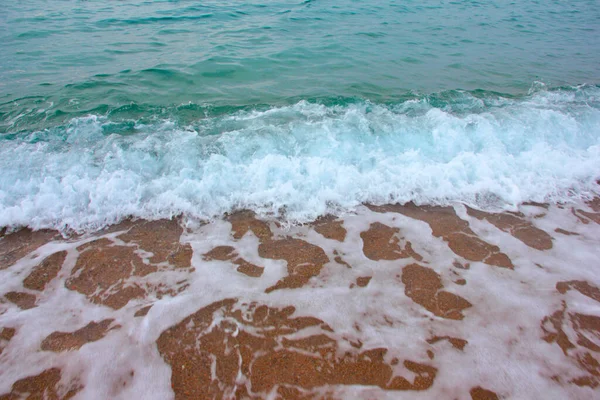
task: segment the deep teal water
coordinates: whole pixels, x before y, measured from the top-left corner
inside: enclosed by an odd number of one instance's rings
[[[362,201],[466,201],[480,206],[587,195],[600,172],[600,131],[600,3],[596,1],[353,1],[349,0],[265,1],[29,1],[0,3],[0,225],[95,227],[131,215],[150,217],[186,213],[207,217],[238,207],[250,207],[263,212],[284,212],[294,220],[354,207]]]

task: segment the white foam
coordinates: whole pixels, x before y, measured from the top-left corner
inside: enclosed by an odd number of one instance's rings
[[[427,98],[389,106],[367,103],[328,107],[303,101],[291,106],[201,119],[191,126],[181,126],[169,120],[144,125],[137,123],[135,135],[103,134],[103,127],[118,123],[96,115],[74,119],[65,126],[19,136],[0,145],[0,225],[82,230],[95,229],[129,216],[152,219],[184,213],[199,218],[214,217],[235,208],[251,208],[262,214],[283,212],[290,221],[304,221],[329,212],[352,209],[363,202],[382,203],[394,202],[441,203],[461,201],[481,207],[514,207],[522,201],[567,201],[588,196],[600,174],[600,107],[597,100],[600,88],[582,87],[574,90],[537,92],[520,99],[493,97],[481,99],[467,93],[441,108],[432,107]]]
[[[208,304],[227,298],[240,298],[239,304],[253,301],[273,307],[296,306],[295,316],[311,316],[322,320],[334,330],[322,332],[338,341],[340,354],[349,349],[346,340],[361,341],[364,349],[387,348],[386,361],[398,356],[401,361],[394,369],[395,374],[409,378],[413,375],[401,364],[404,359],[431,365],[439,370],[433,386],[425,392],[387,392],[375,386],[348,386],[334,385],[322,388],[344,398],[466,398],[470,387],[482,386],[506,398],[588,399],[593,396],[592,389],[564,383],[583,374],[572,358],[566,358],[557,344],[543,342],[540,324],[543,318],[560,309],[562,300],[567,302],[569,310],[598,315],[600,308],[597,302],[572,290],[563,295],[556,290],[556,282],[583,278],[595,286],[600,284],[597,268],[599,224],[581,224],[568,208],[521,208],[528,220],[554,237],[553,248],[545,251],[535,250],[490,224],[468,216],[463,206],[455,204],[455,210],[483,240],[500,247],[513,261],[516,269],[510,270],[472,261],[470,269],[457,271],[468,283],[464,286],[453,284],[456,274],[451,267],[454,259],[466,261],[453,253],[442,238],[434,237],[427,223],[394,213],[380,214],[359,206],[355,215],[347,215],[343,222],[348,234],[343,243],[325,239],[308,226],[281,228],[271,224],[276,236],[294,236],[320,246],[331,261],[303,288],[278,290],[266,294],[265,290],[287,274],[284,261],[260,258],[257,251],[258,240],[251,231],[239,240],[233,240],[230,223],[221,220],[202,226],[191,224],[181,240],[192,245],[194,273],[165,269],[140,279],[172,284],[186,277],[190,286],[175,297],[135,299],[119,310],[92,303],[79,293],[68,290],[63,283],[76,263],[77,248],[92,237],[46,245],[36,250],[37,258],[26,257],[8,269],[0,270],[0,294],[10,290],[22,290],[21,281],[42,258],[56,251],[67,250],[69,254],[60,275],[38,297],[38,307],[23,312],[10,303],[0,303],[0,326],[15,327],[18,331],[0,357],[0,393],[7,392],[14,381],[56,366],[62,368],[63,383],[76,376],[84,386],[76,398],[94,399],[143,397],[149,399],[172,398],[170,369],[158,352],[155,342],[162,332]],[[400,275],[404,266],[416,260],[374,261],[364,256],[361,235],[375,221],[399,229],[399,235],[411,241],[413,249],[424,257],[420,264],[439,272],[446,290],[465,298],[474,305],[464,311],[465,318],[460,321],[438,318],[406,296]],[[72,332],[92,321],[98,321],[112,317],[121,326],[97,341],[86,344],[77,351],[54,353],[39,350],[41,341],[53,331]],[[234,263],[204,260],[202,255],[216,246],[231,245],[247,260],[266,268],[261,278],[250,278],[237,272]],[[469,341],[463,351],[453,349],[445,340],[431,345],[425,340],[435,335],[457,337]],[[360,276],[373,276],[367,287],[350,289],[350,285]],[[134,318],[133,312],[149,302],[155,302],[146,317]],[[553,232],[556,227],[569,228],[580,236],[566,236]],[[335,263],[335,250],[351,265],[351,269]],[[308,329],[288,338],[296,338],[317,333]],[[551,379],[555,375],[562,375],[563,385]],[[427,349],[435,352],[435,359],[428,359]],[[577,335],[565,328],[575,344]],[[116,232],[104,236],[114,239]],[[267,393],[254,393],[265,398]]]

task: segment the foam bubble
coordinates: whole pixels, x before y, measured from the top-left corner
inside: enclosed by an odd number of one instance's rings
[[[169,119],[150,123],[115,121],[96,115],[73,119],[66,125],[18,135],[0,146],[0,225],[82,230],[95,229],[130,216],[153,219],[184,213],[197,218],[211,218],[236,208],[251,208],[262,214],[284,214],[289,221],[305,221],[326,213],[352,209],[363,202],[380,203],[394,202],[441,203],[460,201],[483,208],[510,208],[524,201],[562,201],[589,196],[600,173],[600,108],[597,87],[586,86],[567,90],[539,91],[518,99],[455,92],[451,101],[442,101],[431,96],[390,105],[366,102],[332,106],[307,102],[261,111],[244,111],[202,119],[187,127]],[[119,134],[118,124],[133,126],[134,134]]]
[[[293,239],[321,248],[329,262],[320,267],[320,271],[301,287],[265,291],[291,273],[285,259],[261,251],[260,228],[239,236],[231,221],[219,220],[177,232],[160,245],[156,244],[155,229],[137,225],[138,235],[122,230],[45,243],[0,272],[0,292],[23,291],[37,296],[36,307],[23,311],[10,302],[0,303],[0,326],[17,329],[1,356],[0,393],[9,392],[14,382],[52,368],[61,368],[62,385],[79,386],[79,398],[173,398],[173,391],[184,393],[185,383],[171,381],[183,364],[174,364],[156,344],[163,333],[203,308],[224,299],[239,298],[236,308],[245,313],[249,303],[279,309],[294,306],[293,318],[307,317],[323,321],[330,328],[325,330],[315,324],[300,330],[280,319],[270,337],[281,338],[277,352],[289,347],[293,354],[304,354],[331,362],[328,346],[309,348],[288,344],[306,338],[329,338],[337,357],[377,349],[385,349],[385,360],[395,375],[412,381],[416,375],[403,366],[404,359],[433,367],[437,370],[433,385],[425,391],[386,391],[367,376],[362,384],[349,385],[325,379],[315,388],[299,380],[298,389],[327,390],[332,397],[367,398],[467,398],[470,389],[479,385],[505,398],[587,399],[593,397],[594,389],[573,383],[575,379],[588,374],[576,355],[597,345],[595,329],[578,328],[568,317],[553,328],[563,330],[574,346],[564,353],[556,339],[545,339],[546,318],[566,307],[568,315],[576,313],[599,315],[599,302],[578,289],[559,290],[559,283],[585,281],[598,288],[598,241],[600,224],[580,222],[576,213],[590,209],[582,202],[573,207],[521,206],[518,226],[534,226],[552,236],[552,247],[542,251],[526,244],[520,236],[470,215],[463,205],[454,205],[458,229],[468,229],[468,235],[498,247],[511,258],[514,270],[463,258],[446,238],[435,235],[433,226],[447,230],[453,223],[437,219],[432,224],[394,211],[379,213],[364,207],[340,221],[347,233],[342,241],[327,239],[308,224],[284,229],[271,220],[261,221],[269,226],[275,241]],[[101,248],[119,247],[133,263],[160,253],[169,258],[171,244],[191,245],[190,268],[170,268],[158,258],[163,267],[149,274],[133,274],[114,286],[100,282],[100,292],[116,294],[132,283],[145,288],[145,294],[116,309],[92,300],[99,292],[81,292],[66,283],[84,270],[95,267],[110,268],[100,259],[87,263],[82,247],[93,241]],[[461,297],[471,303],[460,319],[441,317],[408,294],[403,275],[415,263],[439,276],[442,291]],[[210,329],[200,332],[190,323],[188,333],[197,339],[197,349],[180,342],[174,348],[193,360],[202,344],[221,342],[207,332],[218,334],[222,321],[260,337],[262,324],[245,324],[219,311],[209,313]],[[367,256],[363,234],[377,224],[384,224],[399,240],[391,247],[412,245],[413,255],[391,259]],[[101,336],[85,336],[80,347],[69,351],[40,350],[42,342],[55,332],[70,333],[106,319],[114,320]],[[24,280],[42,261],[59,250],[68,252],[59,274],[40,292],[25,288]],[[211,376],[215,388],[225,391],[244,386],[254,395],[269,398],[257,384],[260,369],[245,370],[241,361],[235,381],[225,374]],[[231,246],[240,257],[265,268],[261,277],[249,277],[239,272],[232,260],[211,260],[205,255],[219,246]],[[259,359],[269,350],[244,349],[244,361]],[[467,343],[460,350],[446,341],[430,341],[434,337],[454,337]],[[157,296],[157,289],[182,289],[175,294]],[[138,309],[152,304],[146,317],[136,317]],[[354,285],[360,277],[371,277],[364,287]],[[556,227],[572,230],[573,235],[556,234]],[[386,238],[379,236],[379,246],[385,248]],[[120,266],[105,276],[121,273]],[[230,339],[238,334],[229,330],[226,334]],[[274,381],[284,386],[284,377]],[[124,250],[136,245],[137,252]],[[225,356],[220,365],[228,364]]]

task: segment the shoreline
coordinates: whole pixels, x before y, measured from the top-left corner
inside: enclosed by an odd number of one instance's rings
[[[155,221],[127,220],[97,232],[64,238],[56,231],[31,231],[26,228],[0,237],[0,371],[0,394],[45,393],[61,398],[125,398],[273,397],[286,398],[324,397],[417,398],[532,398],[543,394],[550,398],[589,398],[600,383],[600,277],[600,197],[586,203],[558,204],[523,203],[516,212],[488,213],[464,206],[364,205],[343,218],[325,217],[304,225],[283,226],[276,219],[258,219],[252,211],[239,211],[207,223],[179,218]]]
[[[359,210],[366,208],[374,210],[381,207],[386,209],[407,207],[430,208],[466,207],[467,209],[485,214],[511,214],[518,213],[521,206],[536,206],[546,208],[553,206],[561,208],[569,207],[574,208],[589,206],[593,210],[597,210],[600,196],[600,179],[592,179],[594,186],[586,190],[585,194],[562,201],[524,201],[515,206],[497,206],[485,208],[460,200],[448,200],[420,203],[412,200],[402,203],[377,203],[363,202],[357,205],[347,208],[338,207],[309,220],[286,220],[286,212],[284,206],[276,212],[272,211],[263,213],[253,208],[235,208],[210,217],[202,217],[195,215],[189,215],[183,212],[166,217],[149,218],[132,215],[126,215],[113,222],[85,228],[75,229],[67,224],[65,229],[44,226],[36,228],[30,225],[0,226],[0,238],[17,233],[22,234],[26,232],[43,232],[50,236],[52,232],[66,239],[70,239],[92,235],[100,235],[120,229],[125,229],[131,224],[143,221],[148,222],[170,220],[175,220],[184,224],[200,225],[209,224],[219,220],[226,220],[233,215],[252,213],[256,218],[273,222],[281,226],[294,227],[312,225],[322,220],[339,219],[349,216],[356,215]]]

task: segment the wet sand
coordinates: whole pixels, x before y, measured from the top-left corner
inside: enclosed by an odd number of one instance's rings
[[[251,211],[241,211],[211,223],[187,220],[127,221],[96,233],[65,238],[57,232],[20,230],[0,237],[0,399],[34,398],[143,399],[264,398],[300,399],[311,398],[534,399],[587,399],[600,397],[600,199],[578,204],[522,204],[517,212],[487,213],[458,204],[448,207],[405,205],[364,206],[344,218],[326,217],[307,225],[287,227],[274,220],[259,219]]]

